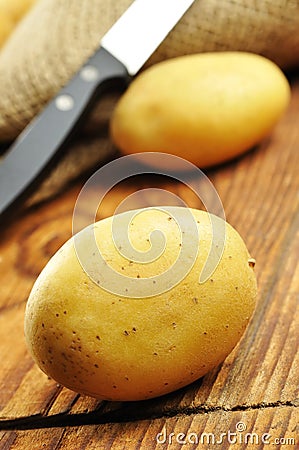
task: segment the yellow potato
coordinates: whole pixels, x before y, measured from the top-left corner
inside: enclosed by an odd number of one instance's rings
[[[6,10],[8,14],[15,23],[19,21],[28,11],[37,0],[0,0],[0,7]]]
[[[121,254],[121,246],[116,243],[123,231],[124,222],[130,213],[122,213],[116,217],[120,221],[112,228],[115,217],[105,219],[86,229],[67,242],[52,258],[42,272],[34,285],[27,304],[25,316],[25,335],[30,350],[36,362],[44,372],[61,384],[77,392],[87,394],[100,399],[125,401],[146,399],[168,393],[194,381],[222,362],[235,346],[244,332],[255,307],[256,289],[256,279],[253,269],[254,263],[237,231],[213,215],[218,232],[214,234],[212,259],[214,267],[205,282],[199,282],[200,275],[207,259],[212,241],[212,229],[209,215],[204,211],[179,207],[169,207],[168,211],[149,208],[134,211],[134,217],[129,220],[129,235],[132,246],[143,256],[156,245],[153,232],[159,229],[165,236],[165,249],[146,263]],[[90,230],[94,230],[97,243],[104,260],[103,265],[95,263],[88,235]],[[106,265],[111,266],[122,279],[118,284],[104,277]],[[91,268],[88,276],[82,266],[82,255],[78,250],[81,244]],[[163,276],[169,272],[173,285],[167,286],[160,283],[159,274]],[[185,230],[178,226],[188,213],[191,221]],[[221,254],[221,227],[225,230],[226,236],[223,254]],[[147,293],[139,283],[144,281],[150,283],[153,292]],[[139,289],[139,296],[127,295],[133,285]],[[104,289],[100,281],[101,276],[110,285]],[[179,261],[178,267],[174,268],[175,261]],[[177,275],[183,267],[183,274]],[[183,250],[187,259],[182,257]]]
[[[1,4],[0,6],[0,47],[1,47],[14,28],[14,23],[10,16],[8,15],[6,10],[1,7]]]
[[[28,11],[37,0],[0,0],[0,47],[2,46],[14,29],[17,24],[21,19]]]
[[[155,65],[141,73],[132,83],[118,103],[111,121],[111,135],[118,148],[125,154],[141,152],[166,152],[182,157],[201,167],[205,167],[224,162],[250,149],[268,135],[286,109],[290,98],[290,89],[286,78],[279,68],[272,62],[258,55],[240,52],[224,52],[199,54],[171,59]]]

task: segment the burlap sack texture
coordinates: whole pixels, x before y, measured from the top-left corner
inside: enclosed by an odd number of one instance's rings
[[[0,141],[13,140],[30,121],[73,75],[97,47],[101,38],[110,27],[132,2],[132,0],[40,0],[18,26],[0,53]],[[261,54],[271,59],[284,69],[290,68],[299,64],[299,0],[197,0],[150,59],[145,67],[165,59],[185,54],[209,51],[242,50]],[[109,118],[116,100],[115,94],[98,104],[80,136],[67,150],[57,167],[53,170],[32,199],[31,203],[46,198],[62,189],[68,182],[84,172],[91,171],[109,155],[114,151],[108,136]]]

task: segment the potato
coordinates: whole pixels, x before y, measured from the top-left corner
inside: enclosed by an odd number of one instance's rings
[[[0,8],[2,8],[6,10],[8,16],[16,23],[26,14],[37,0],[0,0]]]
[[[124,213],[102,220],[87,228],[65,243],[47,264],[34,285],[27,304],[25,316],[25,335],[31,354],[41,369],[59,383],[77,392],[87,394],[100,399],[126,401],[146,399],[168,393],[194,381],[222,362],[239,341],[254,311],[257,287],[253,269],[254,263],[237,231],[221,219],[199,210],[180,207],[146,208]],[[122,278],[118,285],[102,286],[100,279],[108,265]],[[129,224],[128,233],[133,250],[125,253],[119,244],[126,220]],[[212,259],[214,266],[205,282],[199,280],[213,242]],[[103,265],[96,263],[89,240],[93,231],[103,258]],[[173,285],[163,285],[163,275],[170,274]],[[165,246],[161,245],[160,237],[154,234],[155,230],[162,232],[165,239]],[[91,271],[87,275],[86,266],[82,262],[82,248],[87,262]],[[154,255],[152,251],[158,242],[163,251]],[[153,291],[148,291],[142,287],[142,282],[149,282]],[[137,295],[127,294],[133,284],[137,289]],[[213,241],[210,217],[216,225]],[[138,251],[141,259],[132,259],[133,251]],[[225,241],[221,236],[221,229],[225,231]],[[148,253],[148,262],[142,259]],[[221,257],[221,242],[224,246]]]
[[[125,154],[141,152],[166,152],[182,157],[201,167],[206,167],[221,163],[237,156],[251,148],[269,134],[274,126],[285,111],[290,99],[290,88],[285,76],[276,65],[263,57],[249,53],[235,52],[224,52],[191,55],[177,58],[159,63],[146,70],[134,80],[117,105],[111,121],[111,135],[117,147]]]

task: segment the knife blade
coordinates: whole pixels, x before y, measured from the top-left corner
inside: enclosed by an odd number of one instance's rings
[[[0,218],[12,210],[17,200],[20,200],[29,193],[35,182],[42,178],[49,165],[58,157],[60,152],[91,105],[94,98],[117,83],[126,86],[138,72],[147,60],[195,0],[135,0],[120,18],[110,29],[101,40],[99,47],[91,58],[85,63],[71,80],[49,103],[41,113],[28,125],[11,146],[0,163]]]

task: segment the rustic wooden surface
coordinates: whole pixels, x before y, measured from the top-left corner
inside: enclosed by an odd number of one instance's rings
[[[50,380],[34,365],[25,345],[23,333],[24,309],[29,292],[37,276],[45,264],[62,243],[71,236],[72,215],[74,203],[82,185],[81,181],[53,200],[23,212],[10,226],[1,228],[0,258],[0,449],[26,450],[57,449],[142,449],[219,448],[224,449],[265,448],[299,448],[298,413],[298,382],[299,364],[298,353],[299,239],[298,193],[299,180],[299,77],[292,80],[292,100],[289,109],[270,137],[257,148],[239,159],[207,172],[223,202],[227,219],[242,235],[251,253],[257,259],[256,270],[259,288],[258,302],[255,314],[243,339],[222,365],[190,386],[164,397],[144,402],[122,403],[101,402],[72,392]],[[151,186],[151,179],[147,177],[142,180],[138,179],[115,189],[104,204],[101,213],[104,217],[112,214],[119,201],[138,189]],[[155,186],[172,190],[193,207],[199,206],[198,201],[184,186],[164,180],[155,180]],[[246,433],[255,433],[248,436],[249,443],[245,443]],[[149,204],[155,200],[145,197],[145,201]],[[221,433],[226,433],[221,443]]]

